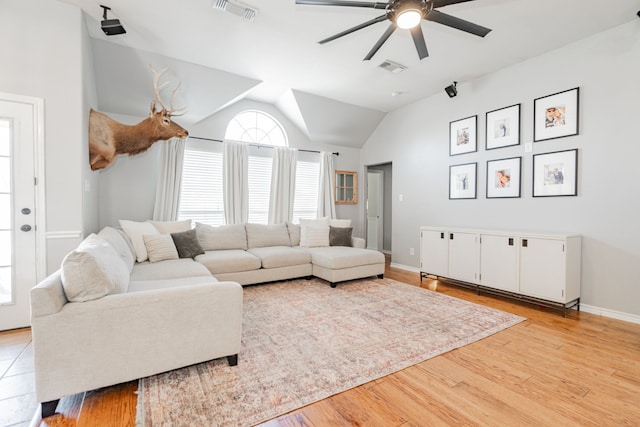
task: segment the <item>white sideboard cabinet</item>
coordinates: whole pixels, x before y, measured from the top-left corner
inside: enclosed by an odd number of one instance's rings
[[[576,307],[579,311],[580,293],[581,249],[581,237],[577,235],[554,234],[433,227],[421,227],[420,232],[421,241],[420,266],[421,280],[428,275],[456,280],[477,290],[497,293],[547,306],[562,308],[565,316],[567,308]]]

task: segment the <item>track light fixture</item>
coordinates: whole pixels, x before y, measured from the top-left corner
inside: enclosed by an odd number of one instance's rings
[[[101,22],[101,28],[107,36],[117,35],[126,33],[126,31],[118,19],[107,19],[107,11],[112,9],[111,8],[103,5],[100,5],[101,8],[103,8],[103,19]]]
[[[456,85],[457,87],[457,83],[455,80],[452,85],[447,86],[445,89],[445,91],[450,98],[455,97],[457,94],[457,90]]]

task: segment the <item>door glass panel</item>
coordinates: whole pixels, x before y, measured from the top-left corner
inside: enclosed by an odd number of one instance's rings
[[[0,118],[0,304],[4,304],[9,303],[13,300],[12,295],[12,268],[11,270],[12,256],[11,227],[11,178],[10,137],[10,124],[9,120]]]

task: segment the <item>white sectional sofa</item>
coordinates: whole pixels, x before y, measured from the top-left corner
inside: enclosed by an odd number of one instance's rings
[[[227,357],[230,365],[236,365],[241,344],[242,310],[242,285],[246,285],[315,275],[328,281],[333,288],[338,282],[376,275],[382,277],[384,270],[384,256],[380,252],[364,249],[364,240],[350,237],[349,227],[333,227],[323,222],[300,226],[292,224],[268,225],[249,224],[215,227],[198,224],[191,230],[191,221],[163,223],[121,221],[122,229],[108,227],[88,237],[63,260],[61,269],[48,277],[31,290],[31,317],[34,352],[36,395],[42,406],[42,417],[53,415],[60,397],[136,379],[221,357]],[[329,246],[330,243],[352,244],[356,247]],[[338,239],[324,235],[335,231]]]

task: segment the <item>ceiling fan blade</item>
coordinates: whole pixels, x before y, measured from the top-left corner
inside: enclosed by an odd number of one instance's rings
[[[419,56],[420,60],[424,59],[424,58],[429,56],[426,44],[422,30],[420,25],[416,25],[415,27],[411,28],[411,34]]]
[[[374,2],[366,2],[343,0],[296,0],[295,4],[304,5],[331,6],[361,7],[365,8],[382,9],[386,9],[389,5],[388,3]]]
[[[363,60],[370,60],[377,52],[380,48],[397,28],[396,24],[393,21],[390,25],[366,56]]]
[[[435,10],[431,10],[424,19],[435,22],[460,30],[482,37],[486,36],[491,30],[491,29],[473,23]]]
[[[468,2],[474,0],[435,0],[434,2],[434,6],[432,7],[437,8],[442,7],[454,4]]]
[[[331,41],[349,34],[361,29],[365,28],[373,24],[384,21],[388,19],[386,14],[385,14],[366,22],[329,37],[318,42],[320,44],[324,44]]]

